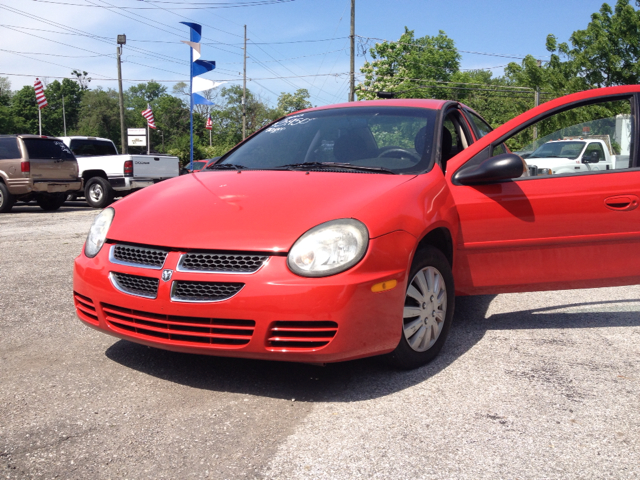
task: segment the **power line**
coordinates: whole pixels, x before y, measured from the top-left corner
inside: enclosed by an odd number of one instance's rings
[[[454,50],[463,53],[479,55],[490,56],[505,58],[519,59],[521,60],[526,57],[507,54],[482,52],[462,50],[454,48],[450,49],[445,49],[441,48],[440,50]],[[410,46],[416,48],[431,48],[430,46],[424,45],[419,45],[415,44],[396,41],[391,41],[380,38],[372,37],[367,37],[356,35],[359,38],[367,40],[374,40],[401,45]],[[547,55],[540,57],[549,57]]]
[[[42,55],[59,57],[74,58],[87,58],[108,57],[112,57],[115,55],[109,54],[83,55],[66,55],[54,54],[42,52],[23,52],[1,49],[0,51],[11,53],[29,55]]]
[[[178,4],[183,5],[178,7],[167,7],[168,10],[201,10],[223,8],[234,8],[249,7],[269,5],[293,2],[294,0],[261,0],[261,1],[230,3],[186,3],[188,5],[195,5],[193,6],[184,6],[185,3],[179,2],[154,2],[150,1],[146,3],[163,3]],[[35,2],[78,7],[100,7],[96,5],[90,5],[49,0],[31,0]],[[166,10],[163,8],[154,6],[148,7],[114,6],[111,8],[118,8],[128,10],[154,10],[161,9]]]
[[[288,71],[294,74],[295,76],[295,72],[294,72],[290,69],[284,65],[280,61],[276,59],[262,48],[262,47],[258,46],[258,48],[270,57],[280,65]],[[313,84],[305,79],[305,82],[313,87]],[[294,85],[289,82],[287,82],[295,88],[299,88],[299,86]],[[322,100],[326,102],[326,99]],[[263,63],[263,67],[265,67],[264,65]],[[304,77],[300,77],[298,78],[302,78]],[[286,77],[281,77],[284,78]]]

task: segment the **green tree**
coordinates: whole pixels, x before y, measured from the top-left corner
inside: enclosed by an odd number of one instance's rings
[[[550,61],[538,67],[538,62],[531,56],[527,56],[520,65],[511,62],[505,70],[506,75],[518,84],[540,89],[556,96],[592,88],[640,83],[640,12],[632,7],[629,0],[618,0],[613,10],[609,4],[604,3],[598,12],[592,14],[591,21],[584,30],[577,30],[570,36],[569,43],[559,43],[555,35],[551,34],[547,36],[546,47],[551,54]]]
[[[82,91],[85,91],[89,89],[89,84],[92,79],[88,76],[88,72],[74,69],[71,73],[74,76],[77,83]]]
[[[453,41],[441,30],[437,36],[426,36],[419,38],[414,38],[414,31],[405,27],[405,31],[398,42],[383,42],[377,44],[369,50],[373,60],[365,63],[361,70],[366,79],[355,87],[358,99],[375,99],[377,91],[396,92],[398,98],[428,98],[435,97],[440,98],[448,96],[448,92],[435,88],[419,88],[425,85],[432,85],[436,82],[443,82],[450,81],[453,74],[459,70],[460,56]]]
[[[62,99],[64,95],[64,112],[68,132],[74,129],[78,122],[81,102],[84,91],[79,84],[69,79],[63,79],[62,83],[56,80],[46,86],[44,90],[48,105],[42,110],[43,130],[47,135],[60,136],[64,134],[64,125]]]
[[[125,106],[127,109],[131,109],[140,114],[141,111],[146,109],[148,104],[152,104],[159,98],[167,94],[167,87],[164,86],[152,80],[152,81],[129,87],[124,94]]]
[[[236,85],[221,89],[219,97],[219,106],[212,112],[213,130],[213,136],[217,144],[233,146],[242,140],[242,87]],[[271,108],[249,90],[246,91],[246,102],[247,136],[279,117],[277,110]]]
[[[486,70],[473,70],[471,71],[457,72],[453,75],[449,98],[462,102],[482,115],[484,119],[488,121],[493,128],[497,127],[534,106],[534,91],[530,88],[517,86],[514,81],[504,77],[494,78],[491,72]]]
[[[11,100],[11,85],[9,79],[6,77],[0,77],[0,134],[7,134],[16,133],[14,120],[10,106]]]
[[[310,95],[307,89],[298,89],[294,94],[282,92],[277,101],[277,110],[279,115],[282,116],[297,111],[313,107],[309,101]]]
[[[112,89],[104,90],[99,86],[97,89],[84,92],[80,107],[79,119],[76,130],[72,134],[109,138],[118,146],[120,146],[120,122],[118,92]]]
[[[10,109],[16,131],[15,133],[38,134],[38,109],[36,101],[35,92],[32,86],[26,85],[12,95]],[[46,130],[43,130],[43,134],[47,134]]]

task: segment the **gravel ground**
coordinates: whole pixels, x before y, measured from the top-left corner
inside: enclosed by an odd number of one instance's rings
[[[452,332],[440,357],[425,367],[409,372],[397,372],[375,358],[323,367],[195,356],[152,349],[110,337],[83,326],[75,317],[72,299],[72,265],[96,212],[77,202],[52,213],[20,204],[0,219],[0,478],[315,478],[319,479],[386,478],[472,479],[487,478],[640,478],[640,286],[459,298]]]

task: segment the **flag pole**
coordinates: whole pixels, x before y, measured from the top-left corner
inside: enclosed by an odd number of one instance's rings
[[[190,100],[190,168],[189,166],[190,171],[193,171],[193,48],[190,48],[190,88],[189,92]],[[190,34],[190,40],[192,40],[191,33]]]
[[[41,111],[40,107],[38,107],[39,125],[39,135],[42,136],[42,126],[41,115]]]
[[[151,141],[150,134],[150,124],[148,120],[147,122],[147,153],[149,156],[150,152]]]
[[[212,145],[212,132],[210,129],[210,148]]]

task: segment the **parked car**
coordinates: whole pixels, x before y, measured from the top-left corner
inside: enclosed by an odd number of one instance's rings
[[[74,268],[74,300],[78,317],[87,325],[120,338],[173,351],[248,358],[323,363],[384,354],[396,365],[412,369],[432,359],[442,347],[452,322],[455,296],[640,284],[640,231],[640,167],[634,140],[640,137],[637,120],[629,131],[604,131],[631,155],[628,168],[529,177],[525,160],[510,151],[540,135],[565,136],[580,128],[572,119],[605,120],[621,112],[634,117],[640,96],[640,85],[584,91],[545,103],[492,131],[477,113],[459,102],[440,100],[388,100],[356,102],[311,109],[286,116],[243,141],[209,169],[155,185],[103,211],[96,218]]]
[[[181,174],[191,173],[199,171],[204,169],[210,165],[216,162],[220,157],[219,156],[211,159],[207,159],[199,160],[193,162],[193,170],[190,169],[190,165],[189,163],[183,168],[183,172]]]
[[[11,210],[16,201],[28,202],[34,199],[44,211],[53,211],[59,209],[66,199],[67,194],[76,192],[82,189],[82,181],[78,175],[79,171],[76,159],[70,149],[59,139],[51,137],[31,135],[2,135],[0,139],[0,213],[5,213]]]
[[[113,202],[114,198],[127,195],[132,192],[166,179],[175,177],[179,175],[179,161],[177,157],[158,154],[148,155],[131,155],[127,154],[119,155],[115,144],[109,139],[97,137],[75,136],[71,137],[59,137],[73,152],[77,158],[81,176],[84,181],[84,196],[88,204],[94,208],[103,208]]]

